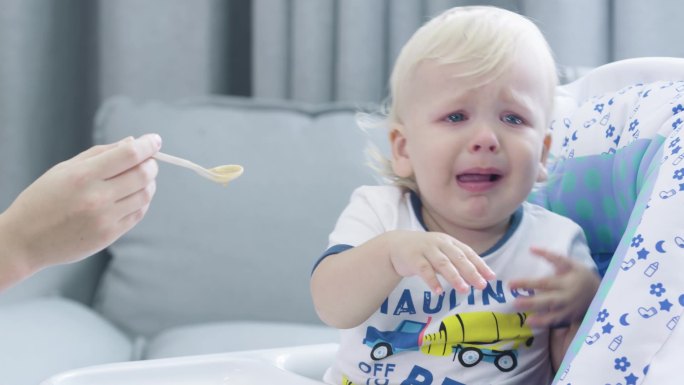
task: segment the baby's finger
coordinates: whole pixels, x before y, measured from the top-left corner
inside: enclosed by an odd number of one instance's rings
[[[525,311],[530,311],[547,313],[562,308],[562,305],[556,296],[552,295],[538,294],[537,295],[526,297],[517,297],[514,301],[514,305],[517,309]]]
[[[441,275],[457,292],[463,293],[467,293],[470,288],[466,283],[459,271],[453,264],[451,260],[441,251],[437,250],[433,254],[428,256],[429,260],[437,274]]]
[[[439,295],[443,293],[443,289],[438,279],[435,271],[429,261],[425,259],[425,263],[418,267],[417,275],[426,283],[433,293]]]
[[[565,321],[560,313],[552,312],[546,313],[536,313],[532,314],[525,320],[525,324],[531,327],[541,327],[546,328],[554,326],[557,327],[562,327],[567,326],[567,322]]]
[[[442,246],[442,251],[449,259],[465,282],[481,290],[485,288],[487,284],[487,282],[470,259],[464,250],[454,244],[450,244]]]
[[[485,280],[490,281],[496,279],[496,275],[489,267],[483,259],[476,253],[472,249],[468,248],[465,252],[465,254],[469,261],[473,264],[475,268]]]
[[[560,273],[571,270],[572,266],[571,260],[565,256],[542,248],[532,247],[530,249],[531,253],[537,256],[541,257],[551,263],[554,267],[556,271]]]
[[[558,289],[559,282],[557,278],[552,276],[536,279],[521,279],[513,280],[509,283],[510,289],[529,289],[543,291],[547,291],[551,290]]]

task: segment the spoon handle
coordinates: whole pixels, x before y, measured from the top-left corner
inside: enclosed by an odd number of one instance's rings
[[[204,168],[188,160],[167,154],[160,152],[158,152],[152,157],[158,160],[193,170],[197,172],[198,171],[203,172]]]
[[[236,178],[242,175],[243,170],[242,166],[236,165],[228,165],[216,167],[209,169],[203,167],[185,159],[159,152],[152,157],[155,159],[189,169],[206,178],[218,183],[226,184]]]

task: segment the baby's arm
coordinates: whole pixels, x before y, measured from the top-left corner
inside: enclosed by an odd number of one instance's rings
[[[536,290],[536,295],[529,297],[518,297],[515,301],[515,305],[519,310],[535,312],[525,321],[531,326],[543,327],[581,321],[592,300],[600,284],[600,278],[596,271],[570,258],[559,255],[547,250],[532,248],[533,253],[547,260],[554,266],[556,274],[538,279],[511,281],[511,289],[518,289],[522,288]]]
[[[571,323],[569,327],[552,329],[550,337],[550,350],[552,366],[554,372],[558,370],[568,348],[580,326],[580,321]]]
[[[466,245],[444,233],[397,230],[381,234],[358,246],[337,254],[331,255],[322,260],[314,271],[311,280],[311,289],[314,305],[321,320],[327,324],[339,328],[349,328],[357,326],[367,319],[374,313],[403,277],[419,275],[435,294],[441,294],[443,289],[437,278],[438,273],[456,290],[464,293],[469,290],[468,284],[482,290],[486,285],[486,280],[494,279],[495,275],[475,252]]]

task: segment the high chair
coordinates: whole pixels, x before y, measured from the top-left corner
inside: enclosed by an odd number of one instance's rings
[[[559,371],[559,384],[622,383],[638,379],[640,384],[652,385],[672,382],[678,375],[680,345],[684,344],[684,330],[676,326],[684,310],[684,282],[681,278],[684,262],[684,138],[681,129],[684,125],[684,58],[640,58],[615,62],[596,68],[572,83],[558,87],[555,110],[551,126],[553,140],[549,182],[543,193],[533,198],[536,202],[570,217],[584,228],[592,253],[604,277],[596,297]],[[319,384],[326,368],[333,362],[337,346],[333,343],[112,364],[91,367],[63,373],[46,380],[42,385],[129,384],[143,385],[264,384]],[[587,172],[587,161],[609,176],[598,181],[612,193],[602,197],[590,188],[580,190],[585,174],[570,175],[574,172]],[[591,210],[569,207],[565,204],[577,198],[577,194],[584,194]],[[613,363],[616,358],[629,359],[630,365],[624,371],[616,371]],[[575,190],[563,190],[564,178],[571,177]],[[614,210],[603,210],[613,202],[625,211],[616,216]],[[629,159],[632,173],[622,173]],[[656,307],[667,299],[668,307]],[[613,328],[602,329],[608,321]]]

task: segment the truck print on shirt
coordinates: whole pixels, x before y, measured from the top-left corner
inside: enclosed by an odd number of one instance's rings
[[[440,325],[437,333],[425,334],[432,318],[430,316],[425,323],[405,319],[392,331],[380,331],[373,327],[368,327],[363,343],[371,348],[370,358],[376,361],[406,350],[420,351],[425,354],[436,356],[448,356],[453,354],[453,361],[457,359],[463,367],[472,367],[483,361],[491,363],[503,373],[515,369],[520,345],[531,346],[534,339],[531,328],[524,323],[529,314],[521,312],[512,313],[482,312],[459,313],[445,317]]]

